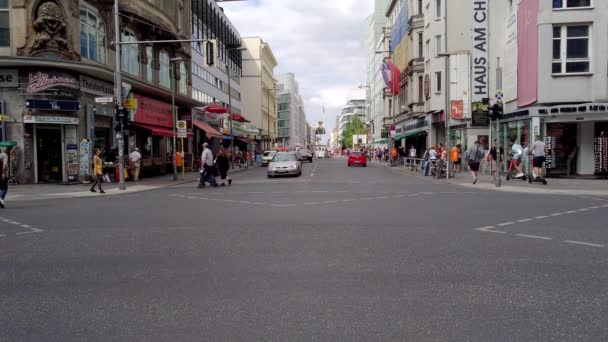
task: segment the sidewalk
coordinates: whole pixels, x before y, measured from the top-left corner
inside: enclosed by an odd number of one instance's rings
[[[501,178],[502,187],[496,187],[493,176],[485,174],[480,174],[477,184],[472,185],[472,177],[469,172],[465,172],[457,173],[455,177],[448,180],[444,179],[438,180],[429,176],[425,177],[420,175],[420,172],[413,172],[400,165],[389,169],[408,176],[417,177],[436,182],[447,183],[462,186],[468,188],[474,188],[486,190],[509,192],[537,194],[571,195],[578,196],[608,196],[608,181],[601,179],[577,179],[547,178],[548,185],[543,185],[539,183],[530,184],[526,181],[518,180],[513,180],[507,181],[503,175]],[[382,162],[370,161],[371,164],[381,167],[389,168],[388,163]]]
[[[7,202],[18,201],[47,200],[56,199],[105,196],[120,195],[148,191],[186,183],[199,181],[199,171],[186,173],[183,179],[181,172],[178,176],[177,182],[173,180],[173,174],[156,177],[144,178],[137,183],[126,181],[126,190],[118,190],[118,183],[101,183],[106,194],[93,193],[89,191],[91,184],[37,184],[11,185],[7,196]],[[237,173],[255,169],[260,166],[255,165],[248,168],[238,168],[229,170],[229,174]]]

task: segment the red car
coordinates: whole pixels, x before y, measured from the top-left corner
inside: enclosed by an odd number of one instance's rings
[[[355,151],[351,152],[350,153],[348,157],[348,165],[349,167],[353,165],[360,165],[364,167],[368,166],[367,165],[367,161],[366,157],[363,153],[359,152],[353,152]]]

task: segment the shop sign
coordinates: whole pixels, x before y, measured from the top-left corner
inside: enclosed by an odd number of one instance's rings
[[[451,103],[451,118],[456,119],[463,119],[464,117],[464,110],[463,112],[464,106],[464,102],[461,100],[452,100]]]
[[[0,88],[7,87],[18,87],[18,70],[16,69],[0,69]]]
[[[470,124],[473,126],[487,127],[490,123],[489,114],[488,109],[489,111],[488,105],[481,102],[473,103],[472,123]]]
[[[127,98],[126,100],[125,98],[123,105],[125,109],[132,110],[136,110],[138,104],[137,99],[131,98]]]
[[[41,110],[66,111],[80,111],[80,102],[76,101],[51,100],[26,99],[26,108],[30,109]]]
[[[50,88],[63,87],[79,89],[79,82],[72,76],[67,74],[59,73],[34,72],[29,73],[27,81],[28,83],[26,90],[27,93],[36,93]]]
[[[473,64],[472,69],[473,79],[472,90],[473,88],[472,102],[482,102],[482,99],[489,97],[488,84],[489,69],[488,64],[489,60],[488,47],[488,4],[489,0],[475,0],[473,4],[472,45],[472,60]]]
[[[112,84],[92,78],[85,76],[80,76],[80,88],[82,92],[99,96],[104,97],[112,96],[114,92],[114,87]]]
[[[177,120],[177,138],[187,138],[187,122],[183,120],[179,120],[178,122]]]
[[[52,116],[28,115],[23,115],[23,123],[46,124],[59,124],[74,125],[78,125],[79,119],[74,117]]]
[[[164,127],[173,127],[172,112],[172,108],[171,104],[167,103],[151,98],[136,94],[134,96],[137,101],[137,108],[134,117],[134,122],[137,123],[147,124]]]

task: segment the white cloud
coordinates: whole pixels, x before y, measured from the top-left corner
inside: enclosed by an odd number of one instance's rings
[[[328,129],[332,128],[335,122],[335,117],[347,100],[354,98],[364,98],[365,94],[356,87],[365,81],[366,56],[365,43],[367,27],[365,19],[373,10],[373,2],[368,0],[251,0],[250,1],[221,3],[227,15],[242,36],[258,36],[269,43],[279,63],[275,74],[292,72],[296,75],[305,104],[308,121],[312,123],[321,120],[327,122]],[[327,111],[324,118],[322,111],[323,105]]]

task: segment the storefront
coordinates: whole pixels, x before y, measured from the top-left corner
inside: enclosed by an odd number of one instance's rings
[[[428,139],[430,127],[430,116],[426,116],[421,118],[411,120],[404,123],[403,125],[396,128],[396,135],[395,139],[397,147],[404,147],[408,151],[413,145],[416,149],[418,157],[423,155],[427,148],[428,144]]]

